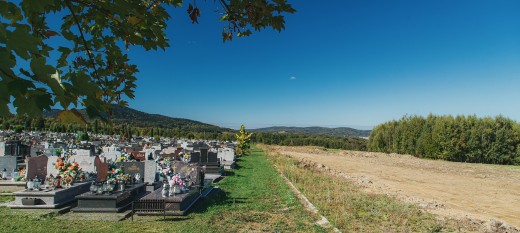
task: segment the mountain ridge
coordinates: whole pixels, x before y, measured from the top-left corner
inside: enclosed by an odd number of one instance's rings
[[[298,127],[276,126],[271,127],[267,127],[263,128],[251,129],[248,131],[255,132],[280,133],[304,134],[311,135],[326,135],[330,136],[351,137],[368,137],[371,131],[372,130],[361,130],[348,127],[340,127],[332,128],[315,126],[309,127]]]
[[[191,130],[199,132],[216,132],[233,131],[230,129],[221,127],[190,119],[173,117],[152,113],[148,113],[128,107],[124,107],[116,105],[113,105],[111,119],[115,124],[131,124],[132,126],[143,127],[177,128],[182,129]],[[52,109],[49,111],[44,111],[44,117],[50,117],[54,118],[58,114],[64,110]],[[83,117],[89,121],[93,121],[88,116],[85,109],[78,109],[78,111]]]

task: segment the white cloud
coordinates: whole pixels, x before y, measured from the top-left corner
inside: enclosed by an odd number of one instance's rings
[[[288,79],[292,80],[296,80],[297,78],[294,76],[292,76]]]

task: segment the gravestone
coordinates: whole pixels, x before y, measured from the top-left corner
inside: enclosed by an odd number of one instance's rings
[[[98,182],[103,181],[105,181],[107,177],[108,173],[109,163],[98,161],[100,162],[96,165],[97,171],[97,180]]]
[[[0,156],[5,156],[5,143],[4,141],[0,141]]]
[[[208,164],[214,164],[218,162],[217,153],[213,152],[208,152],[208,155],[207,160]]]
[[[224,159],[226,161],[235,161],[235,157],[236,158],[234,150],[230,148],[229,147],[226,151],[228,152],[226,154],[225,152]]]
[[[159,157],[163,159],[169,158],[170,159],[174,159],[175,157],[176,156],[172,153],[170,154],[160,154]]]
[[[177,161],[171,165],[172,169],[173,172],[177,174],[182,174],[187,172],[188,171],[187,168],[189,165],[189,164],[183,162]]]
[[[200,163],[200,152],[192,152],[190,158],[190,163]]]
[[[146,160],[146,157],[144,152],[142,151],[133,151],[135,152],[131,152],[131,153],[135,160],[139,161],[143,161]]]
[[[177,156],[184,150],[181,148],[177,148],[174,152],[175,156]]]
[[[118,163],[115,165],[119,168],[122,166],[124,166],[124,172],[125,174],[129,174],[131,177],[135,177],[136,174],[139,173],[140,177],[143,178],[145,173],[144,164],[143,162],[120,162],[122,163]]]
[[[92,173],[96,172],[95,161],[96,159],[100,159],[96,156],[91,157],[89,156],[74,155],[69,158],[70,163],[71,162],[77,162],[82,170],[83,171],[87,172]]]
[[[58,171],[53,164],[57,162],[58,156],[48,156],[47,167],[47,176],[54,175],[52,176],[56,177],[58,173]]]
[[[93,156],[93,154],[91,150],[81,149],[75,149],[75,151],[74,151],[76,155],[81,156]]]
[[[29,179],[33,179],[37,176],[41,179],[45,179],[47,174],[47,169],[48,157],[46,156],[40,156],[36,157],[29,157],[27,160],[27,169],[26,178]]]
[[[200,150],[201,156],[200,163],[205,164],[208,162],[208,149],[206,148],[201,148]]]
[[[7,173],[9,177],[11,177],[14,170],[15,169],[17,169],[17,157],[15,156],[0,156],[0,172],[4,170],[4,167],[7,171]]]
[[[108,152],[104,152],[102,157],[106,158],[108,160],[115,161],[113,162],[117,161],[118,158],[121,157],[121,152],[119,151],[106,151]]]
[[[151,184],[155,182],[158,181],[157,166],[156,162],[154,161],[147,160],[145,161],[144,162],[144,182],[149,182],[147,183]]]

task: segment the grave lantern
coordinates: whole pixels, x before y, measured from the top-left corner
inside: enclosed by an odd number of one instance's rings
[[[18,170],[16,168],[13,170],[12,177],[12,181],[16,181],[17,177],[18,179],[19,174]]]

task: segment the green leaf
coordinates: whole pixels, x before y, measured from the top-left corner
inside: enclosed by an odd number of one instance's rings
[[[38,58],[33,58],[31,61],[30,65],[31,69],[36,76],[39,81],[47,82],[47,80],[50,76],[50,75],[55,73],[55,71],[56,71],[54,67],[46,64],[46,60],[43,56]]]

